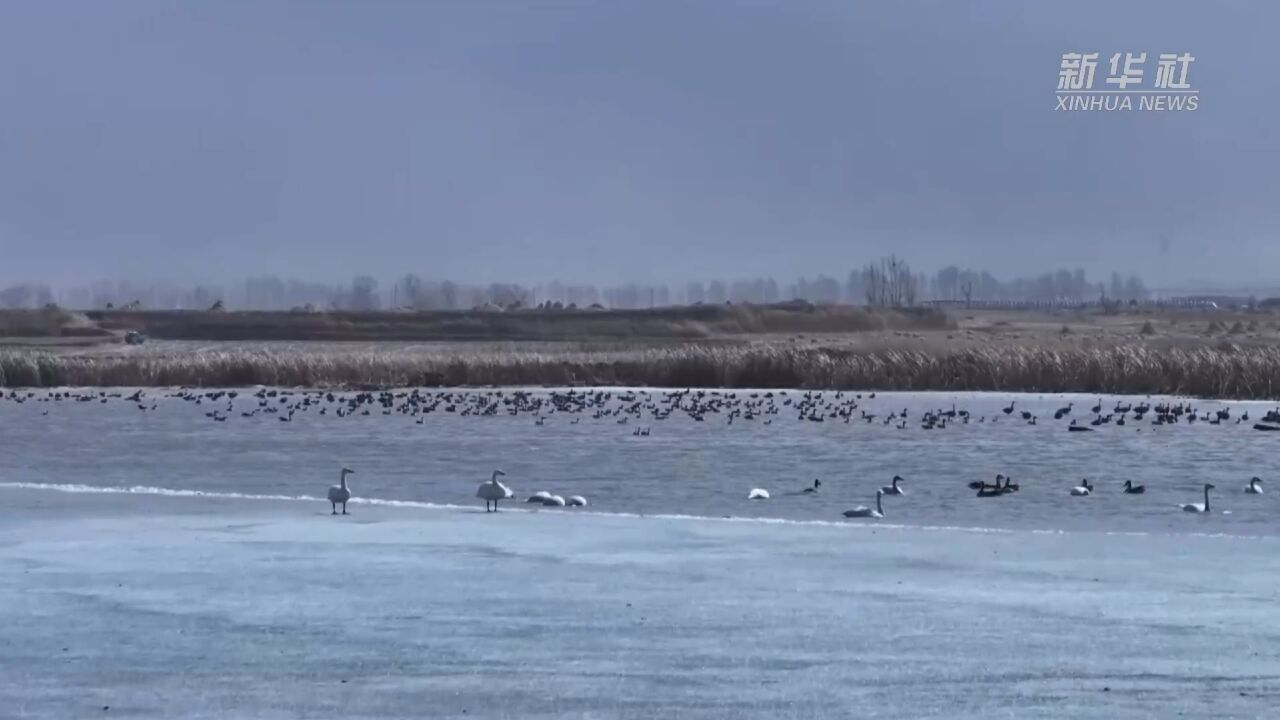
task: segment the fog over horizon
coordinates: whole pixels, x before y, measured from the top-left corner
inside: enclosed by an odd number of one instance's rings
[[[0,5],[0,285],[36,281],[59,287],[109,280],[233,283],[260,274],[336,283],[364,273],[389,283],[405,273],[458,282],[682,283],[693,280],[834,275],[894,252],[925,273],[953,264],[1012,278],[1077,266],[1096,276],[1137,273],[1151,286],[1280,284],[1280,172],[1277,168],[1280,58],[1271,48],[1280,4],[1175,2],[1042,4],[997,2],[597,3],[11,2]],[[1200,93],[1196,112],[1055,112],[1060,56],[1073,51],[1100,53],[1098,86],[1113,52],[1146,52],[1149,83],[1159,52],[1192,53],[1190,82]]]

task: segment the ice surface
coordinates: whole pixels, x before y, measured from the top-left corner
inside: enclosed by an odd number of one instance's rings
[[[819,524],[525,512],[352,505],[352,516],[331,518],[327,502],[61,491],[0,487],[0,598],[9,620],[0,641],[0,718],[302,718],[745,718],[1274,718],[1280,705],[1280,539],[1266,538],[1013,531],[992,533],[883,527],[868,521]]]

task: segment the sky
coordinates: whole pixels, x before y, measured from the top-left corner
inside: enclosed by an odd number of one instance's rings
[[[1151,286],[1189,281],[1260,282],[1280,278],[1279,54],[1272,49],[1280,3],[1003,1],[763,2],[636,0],[631,2],[355,1],[102,2],[15,0],[0,4],[0,284],[37,280],[57,285],[112,279],[222,282],[263,274],[334,282],[365,272],[388,281],[405,272],[464,282],[522,281],[663,282],[756,276],[836,275],[891,252],[930,272],[953,263],[1010,276],[1064,267],[1140,273]],[[1159,52],[1192,53],[1188,81],[1201,95],[1195,112],[1058,112],[1055,99],[1061,55],[1098,51],[1097,88],[1113,52],[1146,52],[1148,87]]]

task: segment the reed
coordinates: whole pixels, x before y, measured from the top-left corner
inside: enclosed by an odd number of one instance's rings
[[[1240,348],[1230,344],[1189,349],[1125,346],[1061,349],[1020,347],[938,350],[856,350],[815,346],[685,344],[643,347],[540,346],[528,350],[517,343],[506,347],[399,348],[395,349],[291,346],[277,349],[208,349],[169,354],[82,355],[13,350],[0,352],[0,387],[100,386],[255,386],[353,387],[525,385],[639,385],[661,387],[733,387],[892,390],[1068,392],[1120,394],[1173,394],[1212,397],[1272,399],[1280,396],[1280,349],[1272,347]]]

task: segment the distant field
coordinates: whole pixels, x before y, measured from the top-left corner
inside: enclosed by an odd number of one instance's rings
[[[709,305],[635,310],[559,310],[289,313],[285,312],[126,311],[4,311],[0,316],[0,337],[40,337],[79,336],[90,330],[104,336],[120,335],[133,329],[157,339],[224,341],[407,341],[462,340],[697,339],[729,335],[804,332],[846,333],[885,330],[937,330],[952,327],[952,321],[943,311],[923,309],[875,310],[845,306],[819,306],[799,303],[762,306]]]
[[[745,387],[1185,394],[1226,398],[1280,398],[1280,319],[1277,315],[1186,311],[1103,315],[1088,312],[964,311],[871,311],[863,308],[717,306],[633,311],[295,314],[285,313],[126,312],[67,314],[71,335],[58,335],[31,321],[26,322],[47,334],[0,340],[0,387],[63,386],[238,386],[257,385],[355,387],[495,385],[644,385],[666,387]],[[134,328],[152,337],[145,345],[125,345],[119,338]]]

